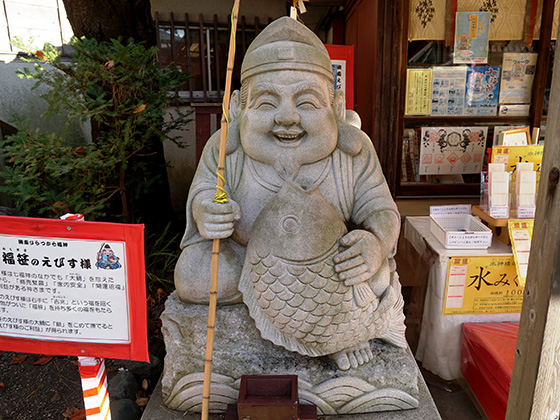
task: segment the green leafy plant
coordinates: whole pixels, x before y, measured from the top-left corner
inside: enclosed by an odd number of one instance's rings
[[[149,307],[154,307],[161,304],[167,297],[170,292],[174,289],[173,279],[173,271],[180,254],[179,248],[179,244],[182,234],[174,232],[169,222],[160,234],[149,234],[145,240],[145,256],[146,284]]]
[[[41,96],[49,103],[45,117],[62,116],[69,121],[75,118],[90,120],[92,125],[93,143],[78,148],[65,145],[58,136],[23,129],[4,146],[6,168],[0,175],[4,185],[0,190],[11,195],[19,209],[30,215],[45,215],[65,210],[84,213],[89,221],[115,213],[124,223],[142,217],[141,203],[158,201],[166,184],[165,162],[161,159],[163,154],[162,141],[167,139],[177,142],[170,133],[186,124],[188,115],[175,111],[170,118],[164,118],[166,108],[177,102],[177,96],[172,93],[185,83],[186,76],[173,67],[160,69],[156,60],[157,48],[146,48],[130,39],[126,44],[119,39],[108,42],[99,42],[93,39],[75,38],[69,43],[73,50],[69,60],[63,57],[53,46],[46,44],[42,50],[27,52],[33,56],[34,70],[26,68],[18,71],[19,76],[37,80],[35,86],[46,85],[52,88]]]
[[[78,147],[72,147],[65,144],[63,139],[55,134],[45,134],[38,131],[23,130],[8,138],[3,147],[3,152],[8,164],[0,174],[4,185],[0,187],[0,191],[9,193],[16,207],[26,215],[45,217],[59,217],[68,212],[87,214],[88,220],[95,220],[104,217],[110,200],[118,191],[118,187],[111,184],[111,173],[106,169],[118,166],[118,162],[115,157],[106,156],[95,144]]]

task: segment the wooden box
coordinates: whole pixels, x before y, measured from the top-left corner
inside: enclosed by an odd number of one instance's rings
[[[272,375],[268,376],[250,375],[244,375],[241,380],[237,407],[239,420],[287,420],[292,419],[297,420],[299,417],[299,405],[297,375]]]

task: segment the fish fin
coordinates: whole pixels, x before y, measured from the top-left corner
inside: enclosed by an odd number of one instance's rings
[[[362,282],[357,284],[353,286],[353,294],[355,302],[359,308],[363,308],[373,304],[373,310],[376,310],[379,302],[378,298],[372,290],[370,285],[366,282]]]
[[[396,295],[396,299],[389,309],[387,314],[388,318],[388,326],[386,332],[383,336],[378,337],[379,339],[397,347],[403,348],[407,348],[408,346],[405,335],[406,328],[405,324],[404,305],[404,300],[401,291],[401,287],[399,281],[392,275],[391,283],[389,292]],[[389,296],[385,295],[385,299],[390,298]]]

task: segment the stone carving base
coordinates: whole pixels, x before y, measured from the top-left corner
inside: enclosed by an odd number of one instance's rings
[[[351,414],[414,408],[418,407],[418,387],[416,362],[407,350],[396,348],[375,340],[370,343],[374,357],[373,361],[356,369],[341,372],[328,357],[312,358],[288,351],[262,339],[244,304],[217,307],[210,405],[210,412],[225,412],[227,403],[236,403],[241,376],[251,374],[269,375],[280,374],[297,374],[299,378],[299,397],[301,402],[315,404],[320,414]],[[166,301],[166,308],[161,317],[167,353],[162,381],[162,394],[165,404],[172,409],[185,412],[201,412],[201,406],[208,311],[208,306],[182,303],[174,292]]]

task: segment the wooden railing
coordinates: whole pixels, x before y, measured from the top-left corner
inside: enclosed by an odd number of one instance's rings
[[[189,73],[191,77],[179,93],[182,99],[187,103],[194,104],[200,103],[212,104],[221,103],[225,81],[226,64],[231,20],[229,16],[221,21],[216,14],[211,20],[206,19],[201,13],[196,21],[186,13],[180,17],[181,21],[171,12],[167,17],[155,12],[155,19],[157,34],[158,56],[161,66],[175,65],[185,73]],[[250,43],[255,37],[273,19],[269,18],[267,24],[262,24],[257,16],[250,24],[245,17],[241,16],[238,27],[236,39],[236,54],[233,75],[233,89],[239,88],[239,78],[241,62]]]

